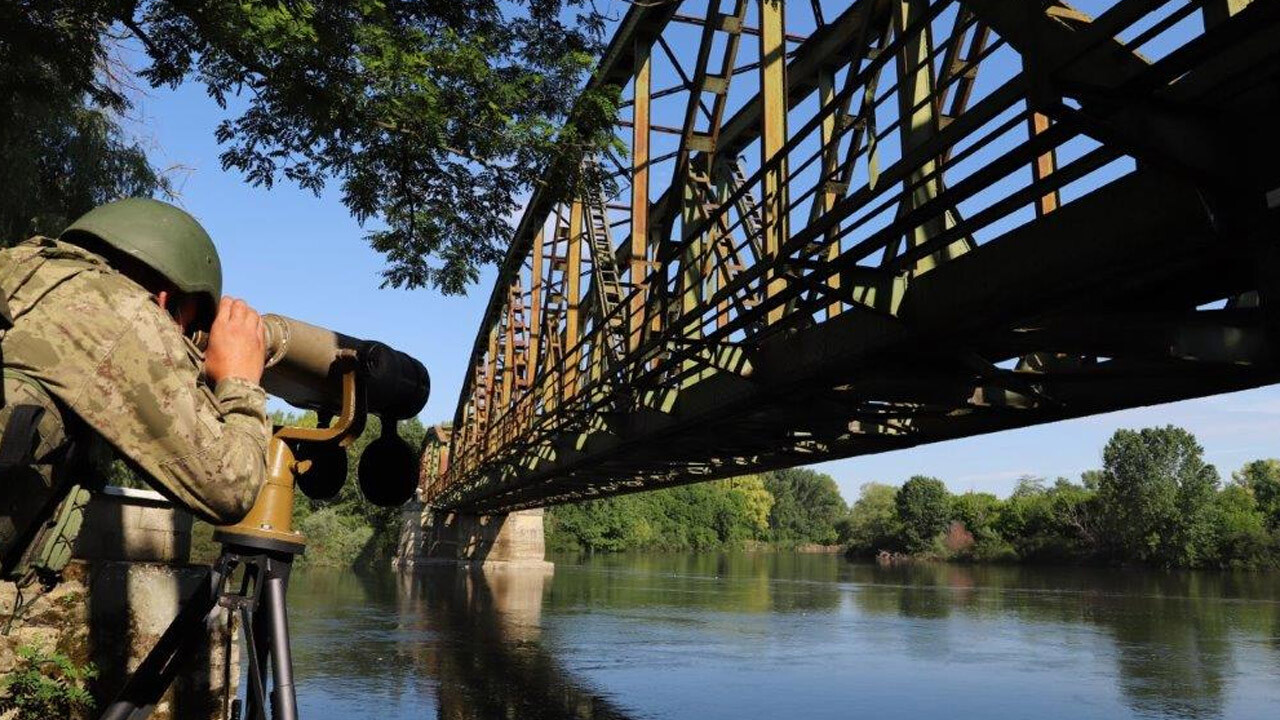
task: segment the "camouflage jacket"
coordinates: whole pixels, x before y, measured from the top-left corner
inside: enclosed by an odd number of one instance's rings
[[[265,414],[265,393],[259,386],[236,378],[225,379],[211,389],[203,376],[203,356],[144,288],[109,267],[102,258],[74,245],[39,237],[0,252],[0,291],[7,297],[15,325],[2,337],[4,364],[40,382],[50,394],[150,477],[159,490],[211,522],[224,524],[238,521],[252,505],[265,478],[270,426]]]

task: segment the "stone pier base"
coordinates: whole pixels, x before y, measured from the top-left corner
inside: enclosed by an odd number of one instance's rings
[[[508,515],[476,516],[442,511],[416,504],[407,510],[396,565],[403,568],[435,563],[449,563],[467,565],[500,565],[552,569],[552,563],[546,561],[542,509],[519,511]]]

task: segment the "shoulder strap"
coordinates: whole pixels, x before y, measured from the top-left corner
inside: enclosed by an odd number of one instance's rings
[[[0,481],[4,480],[9,472],[17,467],[30,465],[33,461],[38,437],[38,424],[45,411],[43,406],[23,404],[12,408],[0,436]]]
[[[7,293],[3,290],[3,286],[0,286],[0,340],[1,342],[6,332],[13,327],[13,319],[8,306],[8,300]],[[2,382],[0,382],[0,408],[3,408],[5,404],[5,395]],[[3,345],[0,343],[0,370],[4,369],[3,350]]]
[[[2,342],[5,332],[12,328],[13,323],[8,311],[7,300],[2,292],[0,292],[0,371],[4,368],[3,346]],[[2,378],[0,378],[0,408],[4,407],[6,403]]]

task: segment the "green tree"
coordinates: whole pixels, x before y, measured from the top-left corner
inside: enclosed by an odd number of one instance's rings
[[[972,492],[951,496],[950,514],[953,521],[960,522],[973,537],[974,544],[967,554],[967,558],[975,560],[1005,561],[1013,558],[1015,553],[1012,547],[1004,538],[998,529],[1000,521],[1004,513],[1004,504],[995,494]]]
[[[929,548],[934,538],[945,530],[950,520],[950,507],[949,492],[940,479],[923,476],[913,476],[898,490],[895,500],[898,521],[901,525],[904,546],[911,552],[920,552]]]
[[[640,495],[625,495],[605,499],[552,507],[545,515],[547,547],[553,551],[584,550],[594,552],[617,552],[634,549],[648,549],[656,543],[658,536],[653,526],[647,519],[649,501]]]
[[[1099,511],[1116,559],[1151,563],[1164,566],[1195,566],[1209,560],[1213,553],[1213,499],[1218,480],[1216,469],[1202,460],[1203,450],[1192,434],[1181,428],[1168,426],[1138,430],[1117,430],[1103,451],[1104,468],[1098,491]]]
[[[125,137],[115,118],[129,106],[121,87],[110,80],[120,68],[108,54],[100,25],[78,13],[71,3],[21,2],[0,4],[0,98],[0,164],[5,174],[5,189],[0,195],[0,246],[11,244],[35,234],[56,235],[74,218],[101,203],[125,195],[149,195],[170,190],[166,179],[149,164],[143,147]]]
[[[835,481],[829,476],[803,467],[773,471],[765,476],[765,486],[775,499],[768,518],[773,541],[791,544],[813,543],[832,544],[838,541],[837,523],[846,516],[848,509]]]
[[[1280,460],[1272,459],[1260,459],[1248,463],[1232,475],[1234,482],[1246,488],[1255,499],[1259,510],[1264,516],[1268,527],[1274,531],[1280,530]]]
[[[545,179],[547,188],[565,187],[568,169],[555,163],[564,149],[608,147],[619,89],[602,88],[570,104],[603,43],[603,19],[586,0],[313,0],[287,3],[272,0],[18,0],[0,6],[0,70],[19,69],[0,80],[7,111],[0,111],[0,148],[36,146],[40,157],[47,157],[37,123],[41,108],[82,99],[113,113],[128,109],[129,99],[108,80],[124,67],[101,71],[113,45],[125,39],[143,51],[138,76],[155,88],[198,82],[226,112],[216,131],[223,167],[241,172],[251,184],[269,186],[283,179],[318,193],[330,180],[339,183],[342,201],[359,221],[378,221],[366,240],[389,259],[384,281],[395,286],[434,286],[454,294],[478,279],[478,266],[501,259],[512,230],[507,221],[534,182]],[[139,185],[111,183],[109,194],[148,190],[144,172]],[[32,212],[24,209],[15,222],[25,223]],[[571,112],[576,122],[560,128]]]
[[[1047,486],[1043,478],[1032,476],[1024,476],[1018,480],[1014,490],[1002,505],[996,524],[999,533],[1014,549],[1020,558],[1031,558],[1041,555],[1046,539],[1051,533],[1053,522],[1053,509]]]
[[[880,551],[897,549],[900,532],[895,501],[898,488],[885,484],[871,482],[863,484],[860,489],[860,494],[850,510],[845,540],[852,555],[870,555]]]
[[[1083,485],[1074,484],[1064,478],[1059,478],[1050,486],[1041,478],[1028,476],[1020,479],[1014,491],[1003,504],[997,524],[998,532],[1010,545],[1020,559],[1059,562],[1081,559],[1095,554],[1099,537],[1103,534],[1099,528],[1095,492]]]
[[[741,478],[694,484],[553,507],[546,514],[547,547],[553,551],[621,552],[631,550],[694,551],[728,547],[740,547],[745,541],[762,537],[761,514],[767,514],[772,501],[758,475]]]
[[[1215,497],[1213,525],[1215,532],[1214,555],[1217,564],[1226,567],[1253,567],[1266,563],[1271,539],[1267,531],[1265,518],[1259,507],[1255,497],[1245,485],[1234,483],[1223,488]]]
[[[731,490],[741,496],[741,501],[745,508],[745,517],[750,526],[753,539],[767,539],[769,530],[769,515],[774,503],[774,497],[767,489],[763,478],[759,475],[748,475],[724,481]]]
[[[1102,470],[1087,470],[1081,473],[1081,483],[1085,489],[1096,491],[1100,485],[1103,474]]]
[[[994,532],[993,528],[1000,513],[1001,505],[1000,499],[992,493],[970,492],[951,496],[951,506],[950,515],[952,520],[962,522],[968,530],[976,536],[983,532]]]
[[[1053,521],[1052,529],[1056,536],[1055,545],[1057,552],[1055,559],[1087,558],[1096,556],[1102,547],[1102,529],[1096,490],[1096,486],[1090,487],[1091,480],[1086,472],[1082,478],[1084,484],[1073,484],[1065,478],[1059,478],[1049,492],[1049,500]]]

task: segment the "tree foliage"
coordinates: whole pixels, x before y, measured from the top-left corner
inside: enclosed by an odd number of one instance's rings
[[[148,196],[158,191],[168,192],[168,182],[150,164],[142,147],[122,134],[115,117],[129,105],[118,83],[113,83],[101,26],[90,16],[81,15],[71,3],[49,2],[0,3],[0,121],[0,165],[5,171],[5,190],[0,195],[0,245],[8,245],[35,234],[57,235],[71,220],[99,204],[121,196]]]
[[[282,179],[316,192],[336,180],[345,205],[359,221],[372,223],[366,240],[389,259],[384,281],[395,286],[431,286],[456,294],[478,279],[479,267],[502,257],[519,197],[550,170],[549,188],[564,185],[555,178],[568,172],[557,162],[565,148],[608,147],[618,89],[602,88],[571,104],[602,43],[603,19],[586,0],[306,0],[19,0],[0,9],[0,66],[29,109],[3,116],[0,131],[47,142],[29,127],[41,108],[59,98],[113,112],[125,110],[130,102],[103,70],[110,48],[125,37],[145,54],[137,75],[155,88],[198,82],[226,112],[216,131],[223,167],[241,172],[250,183],[268,187]],[[108,183],[109,194],[145,194],[149,184],[143,172],[131,182]],[[575,123],[561,127],[572,110]]]
[[[743,545],[744,541],[766,539],[768,528],[760,524],[762,514],[766,516],[772,501],[759,477],[750,477],[695,484],[550,508],[546,516],[547,546],[554,551],[581,550],[596,552],[616,552],[628,550],[705,550]]]
[[[1117,431],[1103,451],[1104,468],[1098,491],[1098,500],[1108,543],[1120,557],[1166,566],[1195,566],[1208,556],[1213,540],[1213,500],[1218,481],[1216,469],[1202,460],[1203,450],[1192,435],[1183,428],[1167,427]]]
[[[895,501],[898,490],[895,486],[878,483],[866,483],[861,486],[859,498],[855,501],[850,511],[843,540],[851,547],[868,554],[886,550],[898,550],[901,533]]]
[[[1239,471],[1233,474],[1233,482],[1242,487],[1252,496],[1268,527],[1273,531],[1280,531],[1280,460],[1271,459],[1253,461],[1247,464]]]
[[[1214,500],[1212,524],[1216,532],[1212,553],[1220,566],[1255,566],[1265,564],[1272,550],[1273,536],[1268,533],[1266,519],[1253,495],[1245,485],[1230,484],[1219,492]]]
[[[940,479],[923,476],[913,476],[899,490],[895,499],[897,518],[901,526],[903,544],[910,552],[919,552],[928,548],[936,536],[945,530],[950,520],[949,493]]]
[[[1166,567],[1265,567],[1280,564],[1280,530],[1270,523],[1269,504],[1280,484],[1280,461],[1260,460],[1246,464],[1229,485],[1218,490],[1217,471],[1202,460],[1202,450],[1190,432],[1174,427],[1117,431],[1104,450],[1104,469],[1083,472],[1079,484],[1060,477],[1051,483],[1034,475],[1021,478],[1007,499],[987,493],[950,494],[940,481],[915,476],[900,488],[867,484],[850,514],[848,539],[850,555],[871,555],[883,550],[906,550],[918,556],[963,561],[1013,561],[1067,563],[1145,564]],[[886,522],[885,508],[891,506],[896,526]]]
[[[546,516],[547,546],[553,550],[577,550],[615,552],[629,550],[683,551],[743,546],[746,541],[770,541],[786,546],[813,543],[836,543],[838,523],[845,519],[846,507],[832,478],[809,470],[789,470],[651,491],[550,508]]]
[[[775,498],[769,517],[771,537],[775,542],[791,544],[832,544],[838,541],[837,525],[849,512],[834,480],[829,476],[803,467],[773,471],[765,476],[765,487]]]

